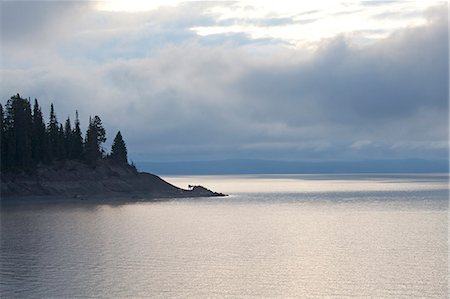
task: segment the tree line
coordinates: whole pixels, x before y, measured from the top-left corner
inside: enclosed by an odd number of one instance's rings
[[[29,99],[21,98],[18,93],[7,101],[5,108],[0,104],[1,164],[1,172],[33,171],[39,163],[50,164],[55,161],[76,160],[93,166],[99,159],[107,159],[119,164],[128,164],[127,148],[120,131],[116,134],[109,155],[105,151],[101,145],[106,141],[106,131],[99,116],[90,117],[88,127],[84,139],[80,127],[80,123],[77,110],[73,126],[69,116],[64,123],[59,123],[52,104],[51,104],[48,122],[45,123],[42,112],[37,99],[35,98],[33,108]]]

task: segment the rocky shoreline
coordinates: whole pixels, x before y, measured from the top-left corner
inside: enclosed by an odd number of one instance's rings
[[[106,161],[100,161],[94,166],[89,166],[83,163],[75,161],[63,161],[45,165],[39,165],[33,173],[1,174],[1,202],[13,202],[70,201],[90,201],[94,202],[115,201],[128,201],[132,202],[147,201],[153,201],[159,199],[208,197],[225,196],[224,194],[211,191],[201,186],[196,186],[188,190],[177,187],[152,174],[138,171],[130,165],[121,165]]]

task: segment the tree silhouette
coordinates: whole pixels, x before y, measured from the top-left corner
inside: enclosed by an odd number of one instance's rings
[[[90,164],[94,164],[98,159],[103,157],[104,152],[102,146],[100,145],[106,141],[106,132],[102,125],[100,117],[96,115],[93,119],[91,117],[89,120],[89,125],[88,129],[86,133],[85,144],[85,154],[86,162]]]
[[[59,131],[59,127],[54,109],[53,102],[51,105],[49,122],[47,126],[48,143],[49,151],[49,155],[50,161],[51,161],[58,157],[58,151]]]
[[[66,156],[66,158],[71,158],[70,155],[72,139],[72,130],[71,123],[69,115],[68,118],[66,120],[64,127],[63,135],[64,143],[64,148]]]
[[[118,131],[112,145],[111,150],[110,158],[114,161],[121,164],[128,164],[127,150],[126,145],[123,139],[120,131]]]
[[[57,158],[58,160],[62,160],[66,159],[65,140],[64,129],[63,124],[60,124],[58,128],[57,147]]]
[[[31,107],[28,100],[21,98],[19,94],[8,100],[6,107],[6,114],[4,123],[6,132],[5,132],[4,136],[6,144],[6,156],[4,161],[6,169],[13,170],[29,170],[32,166],[32,149],[31,144],[32,124]]]
[[[46,160],[47,152],[47,138],[45,128],[45,123],[44,123],[41,109],[39,106],[37,99],[35,99],[33,108],[32,123],[32,158],[34,163],[37,164]]]
[[[22,98],[18,94],[11,97],[3,107],[0,103],[0,146],[1,152],[0,163],[2,172],[31,171],[40,163],[50,163],[56,159],[61,161],[76,160],[93,165],[100,159],[104,158],[105,154],[102,145],[106,140],[106,131],[99,116],[90,119],[84,143],[80,127],[80,123],[77,110],[73,128],[69,116],[63,125],[58,123],[53,103],[51,104],[48,125],[44,123],[41,108],[36,98],[32,110],[30,100]],[[111,151],[110,160],[123,164],[128,164],[126,145],[119,130],[114,140]]]
[[[7,143],[5,139],[5,135],[4,116],[3,107],[0,103],[0,152],[1,155],[0,160],[0,168],[3,172],[6,168],[6,164],[4,162],[6,159],[6,145]]]
[[[75,125],[71,135],[71,146],[70,151],[69,158],[74,159],[82,159],[83,155],[83,140],[81,131],[80,127],[80,123],[78,115],[78,111],[76,111]]]

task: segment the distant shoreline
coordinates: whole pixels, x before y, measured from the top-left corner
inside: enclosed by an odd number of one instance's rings
[[[241,175],[264,174],[355,174],[388,173],[392,174],[399,173],[449,173],[449,161],[444,159],[429,160],[421,159],[395,159],[352,161],[289,161],[246,159],[229,159],[227,160],[195,161],[161,162],[143,161],[135,161],[140,170],[154,172],[160,175]]]

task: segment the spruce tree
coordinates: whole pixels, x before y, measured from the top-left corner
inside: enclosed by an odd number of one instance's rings
[[[59,131],[59,127],[57,119],[54,110],[53,102],[51,106],[49,122],[47,126],[47,130],[49,153],[49,157],[50,161],[55,160],[53,159],[58,158],[58,147]]]
[[[93,164],[97,160],[99,156],[98,153],[98,149],[96,141],[97,137],[96,132],[93,126],[92,119],[93,118],[89,117],[89,123],[88,128],[86,132],[84,144],[85,154],[85,159],[88,164]]]
[[[58,128],[57,145],[57,157],[59,160],[63,160],[66,159],[65,140],[64,129],[62,124],[60,124]]]
[[[96,115],[92,120],[91,116],[89,120],[89,125],[88,129],[86,133],[85,144],[85,156],[86,162],[90,164],[94,164],[98,159],[103,157],[104,151],[100,145],[106,141],[106,132],[102,125],[100,117]]]
[[[30,170],[32,166],[32,149],[31,145],[32,127],[32,123],[31,106],[29,100],[23,99],[18,95],[14,96],[7,102],[5,122],[5,136],[7,144],[6,150],[5,165],[6,168],[12,170]]]
[[[120,131],[118,131],[112,145],[111,150],[110,158],[114,161],[120,164],[128,164],[127,151],[126,145],[123,139]]]
[[[69,157],[72,159],[82,159],[83,155],[83,141],[78,114],[78,111],[76,111],[76,116],[74,126],[74,128],[71,135],[71,147]]]
[[[16,140],[15,135],[14,124],[13,97],[7,101],[5,107],[3,128],[4,132],[3,136],[4,148],[2,165],[5,170],[12,170],[14,167]]]
[[[0,155],[1,153],[0,160],[0,167],[1,171],[5,171],[6,170],[4,161],[6,160],[6,144],[5,135],[4,116],[3,107],[0,103]]]
[[[39,106],[37,99],[35,99],[33,108],[32,123],[32,155],[33,161],[36,165],[37,163],[44,162],[46,158],[47,146],[46,132],[41,109]]]
[[[72,137],[72,131],[70,117],[68,116],[64,126],[64,133],[63,131],[64,139],[64,148],[66,156],[66,158],[71,158],[70,153],[71,149]]]

